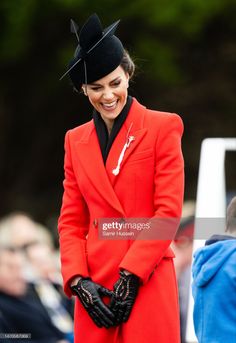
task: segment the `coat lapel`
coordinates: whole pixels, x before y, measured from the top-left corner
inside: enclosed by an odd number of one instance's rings
[[[76,142],[79,155],[79,162],[84,171],[89,179],[91,183],[94,187],[105,200],[116,210],[123,216],[125,216],[124,211],[116,195],[108,177],[103,161],[101,152],[96,132],[93,122],[94,121],[90,121],[80,140]]]
[[[120,174],[115,175],[111,172],[116,168],[122,150],[127,140],[128,136],[133,135],[134,139],[126,150],[121,165],[121,170],[128,159],[128,158],[137,147],[142,140],[148,129],[143,128],[144,116],[144,111],[145,107],[139,104],[136,99],[133,99],[129,114],[113,143],[106,162],[106,166],[104,166],[103,160],[93,120],[89,122],[80,139],[77,143],[77,147],[79,154],[79,162],[84,171],[95,188],[106,201],[123,216],[125,216],[124,210],[114,190],[113,186],[118,179]]]

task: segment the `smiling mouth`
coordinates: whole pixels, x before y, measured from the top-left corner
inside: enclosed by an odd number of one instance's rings
[[[108,111],[111,111],[115,109],[117,105],[118,101],[119,100],[116,100],[110,103],[102,103],[103,110],[104,109]]]

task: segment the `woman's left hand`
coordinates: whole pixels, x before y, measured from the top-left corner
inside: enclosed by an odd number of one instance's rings
[[[114,294],[111,299],[110,308],[114,314],[116,319],[115,321],[117,325],[127,321],[129,317],[136,298],[138,293],[138,290],[140,285],[139,278],[135,275],[125,271],[120,271],[120,277],[114,286]]]

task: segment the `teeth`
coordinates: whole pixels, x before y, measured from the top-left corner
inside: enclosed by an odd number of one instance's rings
[[[115,102],[104,104],[106,103],[102,104],[106,107],[113,107],[116,103],[116,101],[113,101]]]

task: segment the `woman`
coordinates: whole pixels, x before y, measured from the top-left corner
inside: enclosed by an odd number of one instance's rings
[[[134,71],[134,65],[119,39],[114,34],[118,21],[103,31],[98,17],[94,14],[85,23],[78,36],[76,23],[72,22],[72,28],[79,42],[74,58],[69,65],[68,72],[75,89],[83,91],[94,108],[93,119],[87,123],[67,132],[65,140],[65,173],[63,202],[59,222],[60,248],[65,292],[68,296],[77,295],[75,307],[75,343],[108,343],[112,342],[121,343],[131,342],[142,343],[175,343],[179,342],[179,314],[176,283],[173,262],[174,255],[169,247],[172,239],[135,239],[108,240],[99,238],[99,221],[103,218],[116,218],[122,222],[131,218],[180,218],[183,196],[183,161],[181,149],[182,122],[179,115],[148,110],[128,94],[129,81]],[[154,230],[166,231],[159,226]]]

